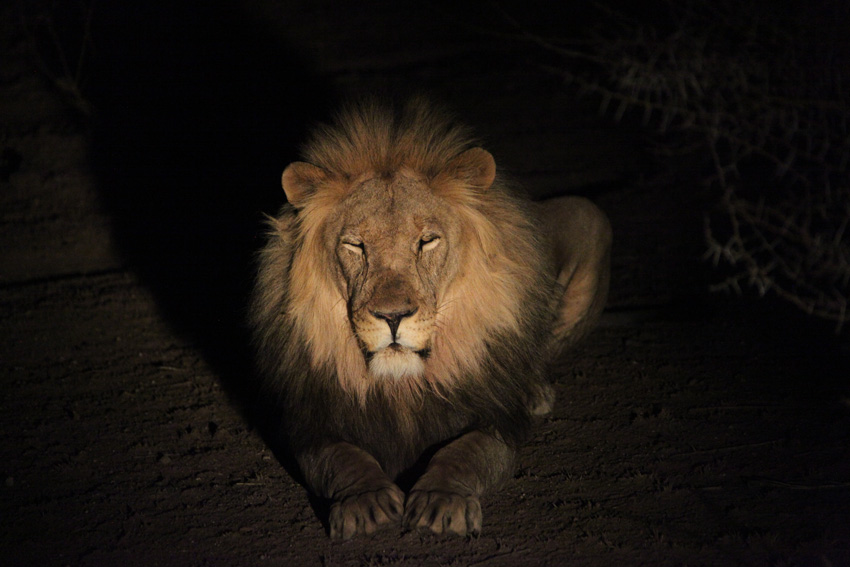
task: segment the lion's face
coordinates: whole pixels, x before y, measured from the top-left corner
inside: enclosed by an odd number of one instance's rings
[[[350,323],[372,375],[380,379],[395,379],[422,375],[433,344],[439,304],[447,285],[457,273],[460,239],[460,222],[445,201],[434,194],[423,179],[412,173],[400,172],[391,178],[373,177],[356,181],[347,196],[339,202],[324,232],[325,247],[336,257],[335,283],[346,301]]]
[[[332,368],[341,387],[363,401],[374,385],[384,384],[395,398],[413,400],[428,387],[450,388],[455,383],[476,376],[492,340],[520,332],[523,297],[541,272],[543,258],[530,235],[527,216],[509,201],[502,188],[493,189],[496,168],[492,155],[480,148],[471,148],[441,162],[435,167],[391,161],[375,168],[362,166],[348,172],[341,164],[326,163],[324,168],[305,162],[292,162],[283,173],[282,184],[295,215],[274,222],[280,238],[268,254],[278,261],[268,272],[267,294],[285,294],[285,316],[305,346],[312,368],[324,371]],[[282,274],[289,274],[285,288],[275,287]]]

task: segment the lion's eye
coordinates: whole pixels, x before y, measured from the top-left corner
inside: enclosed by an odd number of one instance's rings
[[[352,238],[349,238],[342,240],[342,246],[348,250],[356,254],[361,255],[363,254],[365,250],[364,243],[357,239]]]
[[[426,235],[421,238],[419,244],[419,248],[421,252],[426,252],[431,250],[437,247],[441,240],[439,236],[435,235]]]

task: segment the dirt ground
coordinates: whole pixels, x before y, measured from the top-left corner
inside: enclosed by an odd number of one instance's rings
[[[520,25],[572,34],[587,24],[584,13],[555,18],[537,2],[461,5],[256,0],[221,9],[197,2],[143,4],[133,10],[96,3],[81,98],[70,95],[58,52],[74,66],[85,20],[61,3],[2,9],[0,72],[0,475],[0,564],[40,565],[399,565],[665,565],[850,566],[850,348],[832,329],[771,301],[707,295],[714,274],[702,261],[702,216],[712,198],[694,187],[652,183],[641,131],[597,117],[595,101],[579,99],[538,65],[549,56],[534,45],[502,35]],[[504,489],[483,499],[484,531],[474,540],[390,531],[346,542],[329,541],[321,511],[260,434],[251,409],[255,397],[241,320],[263,212],[273,212],[284,201],[278,178],[312,121],[328,116],[337,101],[365,93],[407,94],[428,91],[476,128],[498,160],[536,196],[569,193],[588,195],[609,213],[616,233],[610,306],[590,340],[561,360],[553,378],[559,396],[553,415],[538,426],[515,477]],[[44,14],[54,16],[60,52],[55,51]]]

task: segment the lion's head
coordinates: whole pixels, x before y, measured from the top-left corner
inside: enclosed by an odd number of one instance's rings
[[[283,173],[282,182],[291,210],[273,221],[273,236],[279,242],[265,251],[267,269],[261,270],[259,290],[268,296],[256,304],[275,304],[282,319],[275,324],[291,330],[307,348],[312,369],[333,372],[345,390],[363,399],[370,389],[380,384],[386,391],[411,394],[430,385],[443,390],[462,380],[476,379],[489,347],[517,336],[526,337],[545,315],[551,286],[542,281],[548,274],[532,222],[497,178],[494,159],[488,152],[473,145],[462,128],[456,127],[423,103],[413,103],[399,117],[376,106],[360,106],[342,116],[337,126],[321,129],[307,148],[304,161],[291,164]]]

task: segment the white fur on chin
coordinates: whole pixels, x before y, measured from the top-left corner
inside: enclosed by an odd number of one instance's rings
[[[374,354],[369,363],[369,371],[376,379],[391,380],[396,380],[421,377],[424,373],[425,367],[424,361],[418,354],[406,348],[396,348],[388,347]]]

